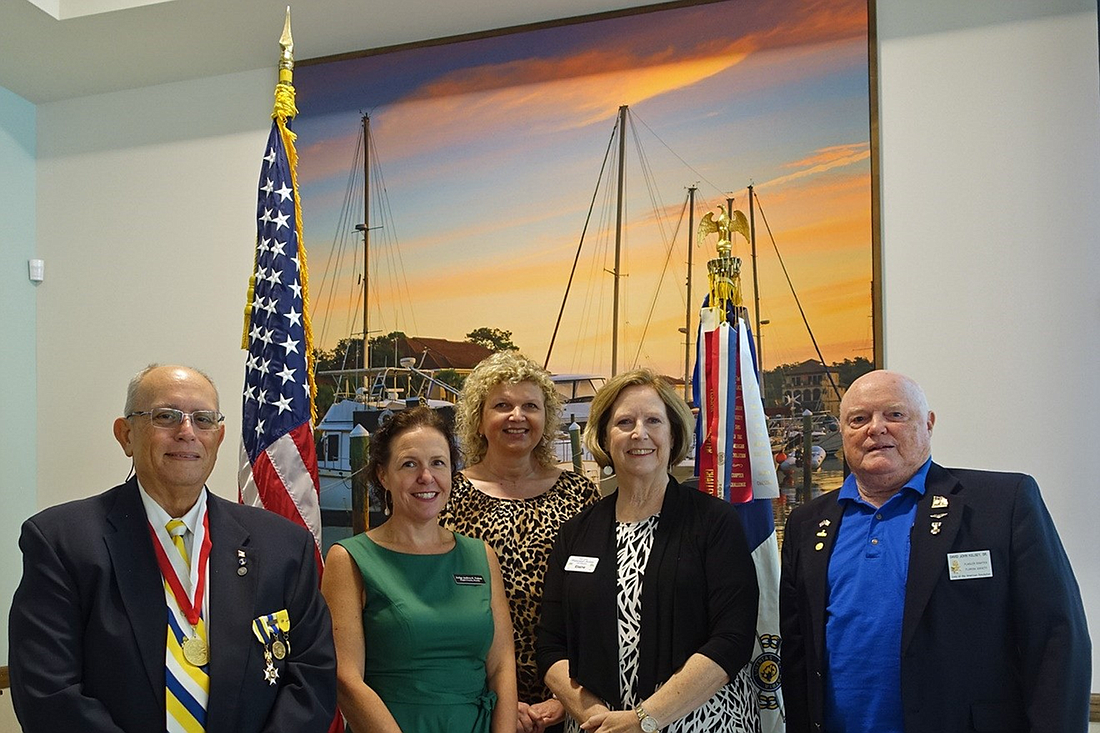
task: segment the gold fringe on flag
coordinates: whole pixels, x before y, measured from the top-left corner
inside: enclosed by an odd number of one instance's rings
[[[303,311],[303,325],[305,336],[305,350],[311,410],[311,424],[317,420],[315,399],[316,389],[314,369],[313,336],[310,315],[307,260],[302,228],[302,218],[297,175],[297,155],[294,143],[296,135],[288,126],[287,122],[298,114],[293,83],[293,45],[290,10],[288,5],[283,32],[280,39],[281,54],[279,64],[279,80],[275,88],[272,117],[278,128],[289,163],[294,200],[299,274],[302,289]],[[244,314],[244,328],[242,336],[242,349],[247,350],[255,285],[255,261],[254,257],[253,274],[250,278]]]

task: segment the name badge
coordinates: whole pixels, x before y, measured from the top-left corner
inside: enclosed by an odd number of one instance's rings
[[[574,555],[569,557],[565,566],[565,570],[571,572],[578,572],[591,573],[595,570],[600,558]]]
[[[485,581],[484,577],[480,575],[454,574],[454,580],[457,585],[484,585]]]
[[[993,577],[993,571],[990,550],[977,551],[956,553],[948,553],[947,560],[950,581]]]

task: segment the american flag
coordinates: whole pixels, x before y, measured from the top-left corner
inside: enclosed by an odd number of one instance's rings
[[[321,532],[317,463],[312,428],[313,409],[312,392],[311,336],[306,308],[308,299],[305,251],[301,241],[300,216],[295,182],[293,137],[284,118],[275,117],[260,172],[257,212],[257,245],[246,327],[247,359],[244,379],[241,460],[238,482],[241,502],[271,510],[310,530],[316,539],[319,567]]]

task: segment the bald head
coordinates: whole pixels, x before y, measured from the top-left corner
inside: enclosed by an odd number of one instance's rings
[[[913,379],[896,372],[880,370],[863,375],[853,382],[841,401],[841,425],[845,457],[865,498],[881,499],[880,504],[899,490],[929,458],[931,451],[931,435],[935,417],[929,409],[925,393]]]
[[[123,414],[127,415],[133,412],[139,398],[139,394],[146,379],[155,372],[168,373],[176,371],[187,373],[206,381],[213,390],[216,402],[215,409],[220,408],[220,400],[217,389],[212,380],[206,373],[193,367],[178,365],[151,363],[135,375],[128,384]]]
[[[875,370],[862,375],[853,382],[842,399],[840,408],[842,417],[846,406],[851,404],[862,396],[865,392],[873,390],[889,390],[893,395],[903,396],[917,409],[923,413],[928,413],[929,409],[926,396],[923,390],[915,380],[901,373],[887,370]]]

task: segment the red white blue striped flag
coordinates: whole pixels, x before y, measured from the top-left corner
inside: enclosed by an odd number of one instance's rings
[[[709,297],[701,310],[694,392],[698,407],[696,467],[700,489],[734,504],[740,514],[755,565],[760,592],[756,641],[751,669],[759,706],[763,733],[782,733],[786,726],[780,683],[780,646],[778,604],[780,563],[771,501],[779,496],[779,488],[767,430],[750,328],[731,305],[724,312],[709,306]]]

